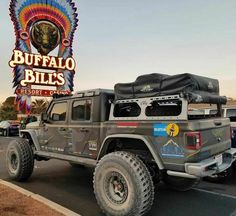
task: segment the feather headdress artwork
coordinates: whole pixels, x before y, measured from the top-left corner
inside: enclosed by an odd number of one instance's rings
[[[11,0],[10,7],[10,15],[13,22],[16,36],[16,40],[15,49],[25,53],[32,53],[32,46],[34,46],[41,55],[47,55],[58,46],[58,57],[65,59],[72,57],[72,44],[74,35],[78,22],[75,4],[72,0]],[[31,111],[31,95],[27,94],[27,90],[31,89],[31,85],[22,86],[21,82],[24,78],[26,69],[33,69],[35,66],[24,64],[19,64],[14,67],[14,75],[13,86],[17,95],[16,100],[21,110],[26,108],[27,113]],[[57,89],[72,92],[73,90],[73,85],[74,71],[69,71],[66,69],[57,69],[56,72],[63,74],[65,81],[63,86],[57,86]],[[24,89],[25,94],[18,94],[18,89]]]

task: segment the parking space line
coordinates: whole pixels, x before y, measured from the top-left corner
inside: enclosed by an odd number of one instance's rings
[[[227,194],[225,194],[217,192],[210,191],[203,189],[196,188],[192,189],[200,192],[202,192],[207,193],[215,195],[224,197],[234,199],[236,199],[236,196]]]

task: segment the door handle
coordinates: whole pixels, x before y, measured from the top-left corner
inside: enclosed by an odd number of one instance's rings
[[[218,121],[216,121],[213,123],[217,126],[223,125],[222,124],[222,122]]]
[[[82,128],[81,127],[80,132],[88,132],[88,129],[84,128]]]
[[[66,128],[59,128],[59,131],[64,132],[66,132]]]

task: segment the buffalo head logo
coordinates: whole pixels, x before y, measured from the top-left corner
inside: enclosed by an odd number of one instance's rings
[[[52,23],[47,21],[39,21],[35,23],[34,23],[31,29],[30,34],[31,41],[33,46],[37,49],[40,54],[45,55],[46,55],[51,51],[57,47],[60,41],[60,33],[58,27]]]

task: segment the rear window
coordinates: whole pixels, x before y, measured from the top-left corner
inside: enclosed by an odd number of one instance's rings
[[[84,100],[82,101],[75,101],[73,102],[72,113],[72,120],[77,121],[89,121],[91,118],[91,107],[92,103],[91,100]]]
[[[217,114],[217,110],[215,109],[212,110],[211,109],[209,114],[212,115],[216,115]]]
[[[145,111],[146,116],[177,116],[181,114],[182,106],[182,101],[180,100],[174,100],[170,101],[153,101],[149,107],[148,105]]]
[[[236,116],[236,109],[227,109],[226,113],[226,117],[229,117]]]
[[[230,118],[231,123],[232,122],[236,122],[236,109],[227,109],[226,112],[226,117]]]
[[[114,110],[114,114],[113,112],[114,117],[138,117],[140,115],[141,111],[141,109],[139,105],[135,102],[130,102],[128,103],[119,103],[115,105]]]

